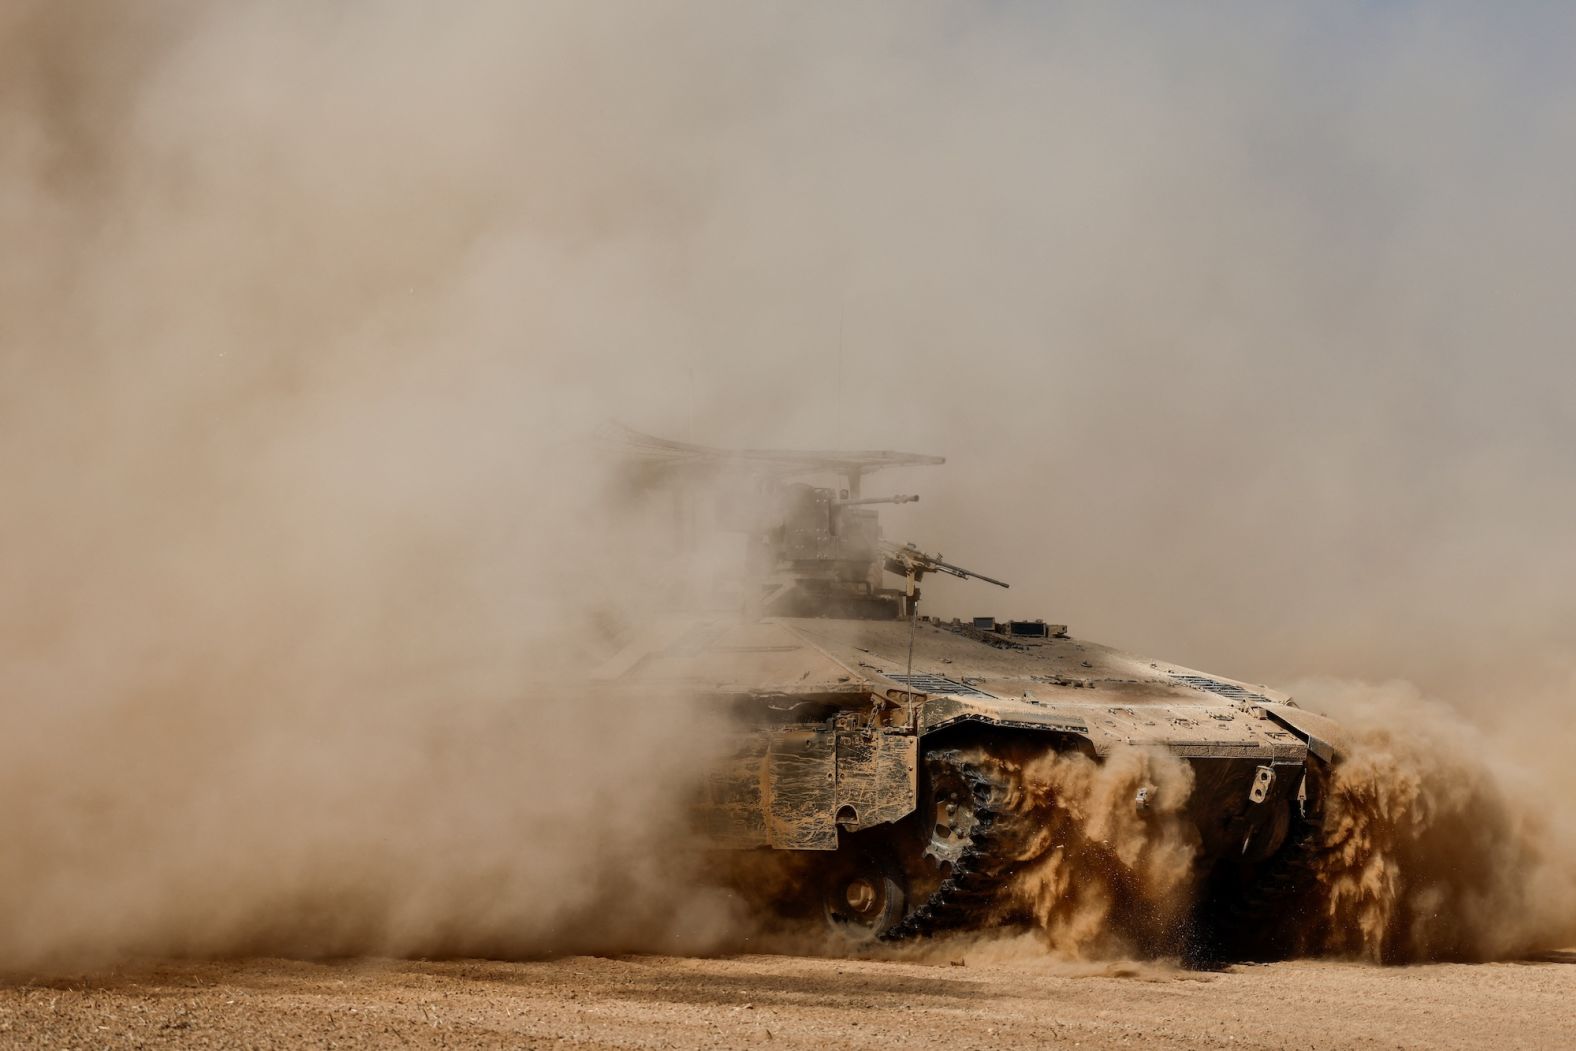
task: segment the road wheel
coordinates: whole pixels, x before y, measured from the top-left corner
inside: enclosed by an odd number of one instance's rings
[[[823,885],[823,910],[828,925],[843,936],[860,941],[880,939],[904,918],[907,896],[896,868],[877,854],[859,854],[852,863],[835,866]]]

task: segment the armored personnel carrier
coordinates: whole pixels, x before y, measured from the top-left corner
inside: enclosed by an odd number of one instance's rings
[[[1194,939],[1210,955],[1263,957],[1282,951],[1276,913],[1289,907],[1318,827],[1337,728],[1274,690],[1088,642],[1043,619],[943,619],[920,614],[920,583],[934,573],[976,580],[985,588],[1008,585],[881,534],[878,507],[918,500],[912,495],[868,496],[861,491],[868,475],[892,467],[941,464],[942,458],[890,452],[729,451],[628,433],[623,452],[641,486],[676,493],[673,520],[743,537],[740,572],[722,609],[688,612],[636,636],[597,673],[605,688],[697,694],[730,711],[738,731],[732,754],[708,777],[699,820],[719,846],[789,859],[792,878],[773,887],[778,905],[860,937],[895,939],[1002,920],[999,898],[1040,818],[1015,803],[1014,772],[1037,753],[1080,753],[1097,762],[1125,747],[1153,748],[1180,758],[1193,768],[1187,815],[1197,828],[1200,899]]]

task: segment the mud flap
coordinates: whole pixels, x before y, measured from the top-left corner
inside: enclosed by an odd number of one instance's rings
[[[836,822],[836,761],[837,733],[828,729],[784,730],[771,735],[765,767],[764,801],[769,845],[778,849],[835,850],[838,845]]]
[[[796,850],[837,850],[839,825],[851,831],[896,821],[914,811],[918,738],[911,734],[816,727],[783,729],[740,737],[733,754],[710,773],[698,815],[700,824],[710,839],[727,848],[742,849],[765,846]]]
[[[835,849],[838,843],[835,816],[835,733],[825,729],[792,729],[740,736],[730,757],[711,768],[697,811],[698,824],[710,840],[728,849],[746,849],[767,846],[788,849]]]
[[[917,797],[917,777],[916,772],[918,739],[915,735],[846,730],[837,734],[836,799],[835,815],[838,824],[851,831],[897,821],[914,810]]]

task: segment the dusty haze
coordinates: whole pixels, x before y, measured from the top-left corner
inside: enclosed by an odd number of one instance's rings
[[[1437,759],[1500,807],[1486,836],[1526,878],[1462,907],[1521,933],[1470,938],[1470,954],[1513,952],[1571,923],[1568,766],[1576,597],[1572,300],[1576,14],[1394,5],[1357,14],[1240,9],[1049,12],[1036,5],[533,5],[84,3],[9,3],[0,18],[0,752],[0,965],[15,969],[146,952],[510,952],[721,944],[733,918],[723,903],[687,893],[672,799],[709,735],[680,699],[625,712],[590,711],[535,687],[583,665],[587,625],[635,617],[661,599],[629,588],[640,545],[577,445],[604,418],[717,444],[909,447],[950,456],[949,468],[890,480],[926,499],[890,515],[889,531],[1014,582],[1006,597],[938,583],[934,612],[1044,615],[1098,640],[1285,687],[1352,717],[1411,769]],[[1345,897],[1379,935],[1326,948],[1383,959],[1452,948],[1390,931],[1405,889]],[[1380,881],[1401,847],[1376,841],[1351,863]]]

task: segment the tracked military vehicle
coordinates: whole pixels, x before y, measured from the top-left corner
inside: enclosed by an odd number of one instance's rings
[[[1219,955],[1272,955],[1276,910],[1287,907],[1319,823],[1336,727],[1277,691],[1078,639],[1064,625],[1043,619],[943,618],[920,614],[920,584],[932,573],[979,581],[982,589],[1008,586],[881,532],[877,508],[918,497],[864,495],[865,478],[886,468],[941,464],[942,458],[890,452],[729,451],[627,433],[624,455],[643,486],[675,493],[674,520],[693,526],[698,517],[743,539],[736,589],[720,609],[679,615],[633,638],[597,675],[607,688],[696,694],[731,711],[738,733],[732,754],[709,775],[699,814],[706,833],[721,847],[791,859],[794,878],[773,888],[779,905],[856,935],[893,940],[1001,920],[1000,891],[1022,860],[1039,816],[1014,805],[1013,773],[1027,756],[1048,752],[1081,753],[1096,761],[1130,746],[1159,749],[1190,763],[1195,778],[1186,813],[1197,828],[1201,941]]]

